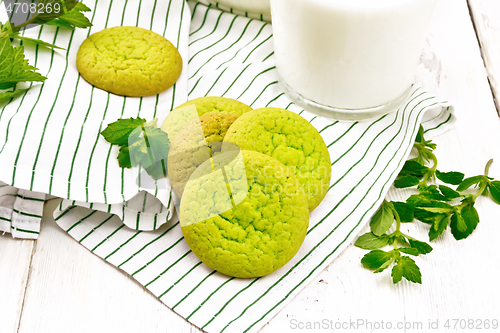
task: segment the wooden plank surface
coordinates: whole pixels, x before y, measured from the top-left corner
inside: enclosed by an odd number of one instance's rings
[[[423,286],[403,282],[394,287],[387,272],[376,275],[361,267],[360,260],[366,251],[350,246],[324,271],[263,328],[262,332],[296,332],[298,324],[325,320],[334,324],[360,320],[392,322],[421,323],[422,327],[407,332],[442,332],[446,330],[429,330],[429,323],[438,320],[441,329],[447,319],[499,319],[498,310],[500,264],[493,250],[500,230],[500,207],[486,198],[480,198],[477,206],[481,219],[478,229],[469,239],[458,242],[448,233],[433,243],[434,251],[425,257],[416,259],[423,272]],[[59,229],[49,214],[58,202],[52,201],[47,207],[40,236],[37,242],[23,306],[23,282],[27,278],[30,249],[28,242],[10,240],[8,235],[0,237],[0,281],[3,285],[13,286],[11,290],[2,290],[0,300],[0,322],[4,325],[0,331],[16,332],[21,310],[19,332],[201,332],[164,305],[131,278],[92,254]],[[470,175],[480,174],[489,157],[496,160],[491,169],[491,175],[500,179],[500,124],[488,80],[500,78],[493,64],[486,71],[466,0],[439,0],[432,25],[415,81],[429,91],[449,100],[455,106],[458,121],[454,129],[436,138],[439,169],[445,171],[458,170]],[[499,44],[499,30],[494,29],[481,37],[484,57],[486,46],[494,53]],[[496,0],[471,0],[476,29],[480,26],[478,13]],[[426,241],[427,228],[423,224],[404,225],[404,231]],[[406,199],[400,191],[391,191],[389,198],[400,200]],[[331,327],[312,330],[300,330],[306,332],[332,332]],[[402,332],[401,328],[383,332]]]
[[[478,39],[481,45],[481,49],[493,95],[495,99],[497,110],[500,110],[500,1],[496,0],[469,0],[469,5]]]
[[[30,277],[24,302],[23,312],[18,333],[48,332],[52,333],[125,332],[190,332],[192,326],[182,318],[174,313],[155,297],[126,274],[112,266],[83,247],[56,225],[51,213],[58,204],[59,200],[51,200],[46,206],[42,230],[37,241],[37,249],[33,258]]]
[[[34,240],[16,240],[12,238],[10,234],[0,235],[0,332],[13,333],[17,332],[18,325],[20,320],[24,297],[29,274],[32,255],[34,248]]]

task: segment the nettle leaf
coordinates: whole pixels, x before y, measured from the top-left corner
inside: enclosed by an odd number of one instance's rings
[[[464,174],[459,172],[442,172],[438,170],[436,170],[436,177],[443,182],[449,184],[455,185],[459,185],[462,181],[464,178]]]
[[[416,264],[414,260],[409,257],[403,256],[397,260],[397,264],[393,267],[391,275],[393,278],[393,283],[395,284],[401,281],[402,277],[405,277],[408,281],[421,284],[421,273],[419,268]]]
[[[419,184],[420,180],[420,179],[414,176],[410,175],[406,175],[395,180],[394,184],[395,188],[406,188],[415,186]]]
[[[487,181],[487,177],[483,175],[478,175],[480,176],[475,176],[464,179],[457,188],[457,191],[463,191],[468,189],[469,188],[473,185],[475,185],[479,184],[484,181]]]
[[[393,255],[391,252],[387,252],[380,250],[373,250],[364,255],[365,256],[361,259],[361,263],[362,263],[364,267],[374,270],[379,268],[385,263],[389,261],[394,260]]]
[[[492,197],[493,198],[495,202],[500,204],[500,181],[492,181],[488,183],[488,188]]]
[[[361,248],[368,250],[372,250],[379,249],[389,244],[389,243],[391,239],[388,235],[384,234],[383,233],[380,237],[376,235],[371,232],[369,232],[359,237],[356,241],[354,245]]]
[[[428,185],[430,186],[425,186],[419,187],[420,195],[420,196],[425,197],[429,199],[440,201],[447,201],[447,198],[441,194],[439,190],[437,185]]]
[[[426,254],[430,253],[433,249],[430,245],[425,242],[419,241],[415,239],[411,238],[408,239],[411,247],[417,250],[419,254]]]
[[[390,228],[394,221],[394,217],[392,209],[393,208],[392,204],[384,200],[382,204],[375,214],[371,217],[370,225],[372,233],[378,236],[383,234]]]
[[[401,222],[412,222],[414,218],[413,208],[408,204],[404,202],[391,201],[398,214]]]
[[[435,218],[429,231],[429,241],[433,241],[435,239],[445,231],[448,225],[448,215],[444,215],[442,214]]]
[[[7,101],[23,93],[29,89],[27,88],[25,89],[18,89],[14,91],[11,91],[0,93],[0,103]]]
[[[456,198],[458,198],[462,196],[456,191],[444,185],[440,185],[439,188],[439,189],[443,195],[444,196],[445,196],[447,201],[450,201]]]
[[[35,71],[38,69],[30,65],[27,60],[24,56],[24,46],[19,46],[13,47],[9,38],[0,38],[0,64],[2,65],[0,69],[0,89],[9,89],[15,87],[18,82],[43,82],[47,78]]]
[[[416,161],[412,160],[407,160],[409,161],[406,161],[403,167],[398,176],[399,177],[401,177],[409,175],[414,176],[420,179],[426,174],[429,169],[428,168],[428,167],[422,165]]]
[[[423,125],[420,125],[415,141],[419,143],[422,143],[424,140],[424,130],[422,126]]]

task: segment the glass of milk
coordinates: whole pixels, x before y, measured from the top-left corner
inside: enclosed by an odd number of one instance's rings
[[[330,118],[342,120],[359,120],[372,118],[396,110],[408,97],[436,0],[271,0],[271,9],[276,61],[280,83],[288,95],[299,105],[310,111]]]
[[[244,14],[249,17],[259,19],[265,21],[271,21],[270,0],[197,0],[200,2],[207,4],[211,4],[222,10],[235,13],[236,14],[242,15]]]

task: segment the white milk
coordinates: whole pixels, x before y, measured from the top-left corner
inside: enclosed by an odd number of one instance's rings
[[[263,14],[265,18],[269,21],[271,12],[270,7],[270,0],[207,0],[215,5],[216,4],[222,9],[226,10],[226,9],[230,8],[246,12],[261,15],[259,14]]]
[[[271,0],[272,17],[276,59],[278,72],[286,84],[293,90],[304,97],[317,103],[343,109],[361,109],[380,106],[396,99],[405,93],[411,85],[436,0]]]

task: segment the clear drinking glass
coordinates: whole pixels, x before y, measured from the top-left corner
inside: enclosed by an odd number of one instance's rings
[[[271,0],[271,7],[276,63],[280,83],[290,98],[309,111],[331,118],[342,120],[359,120],[372,118],[396,110],[408,97],[436,0]]]

